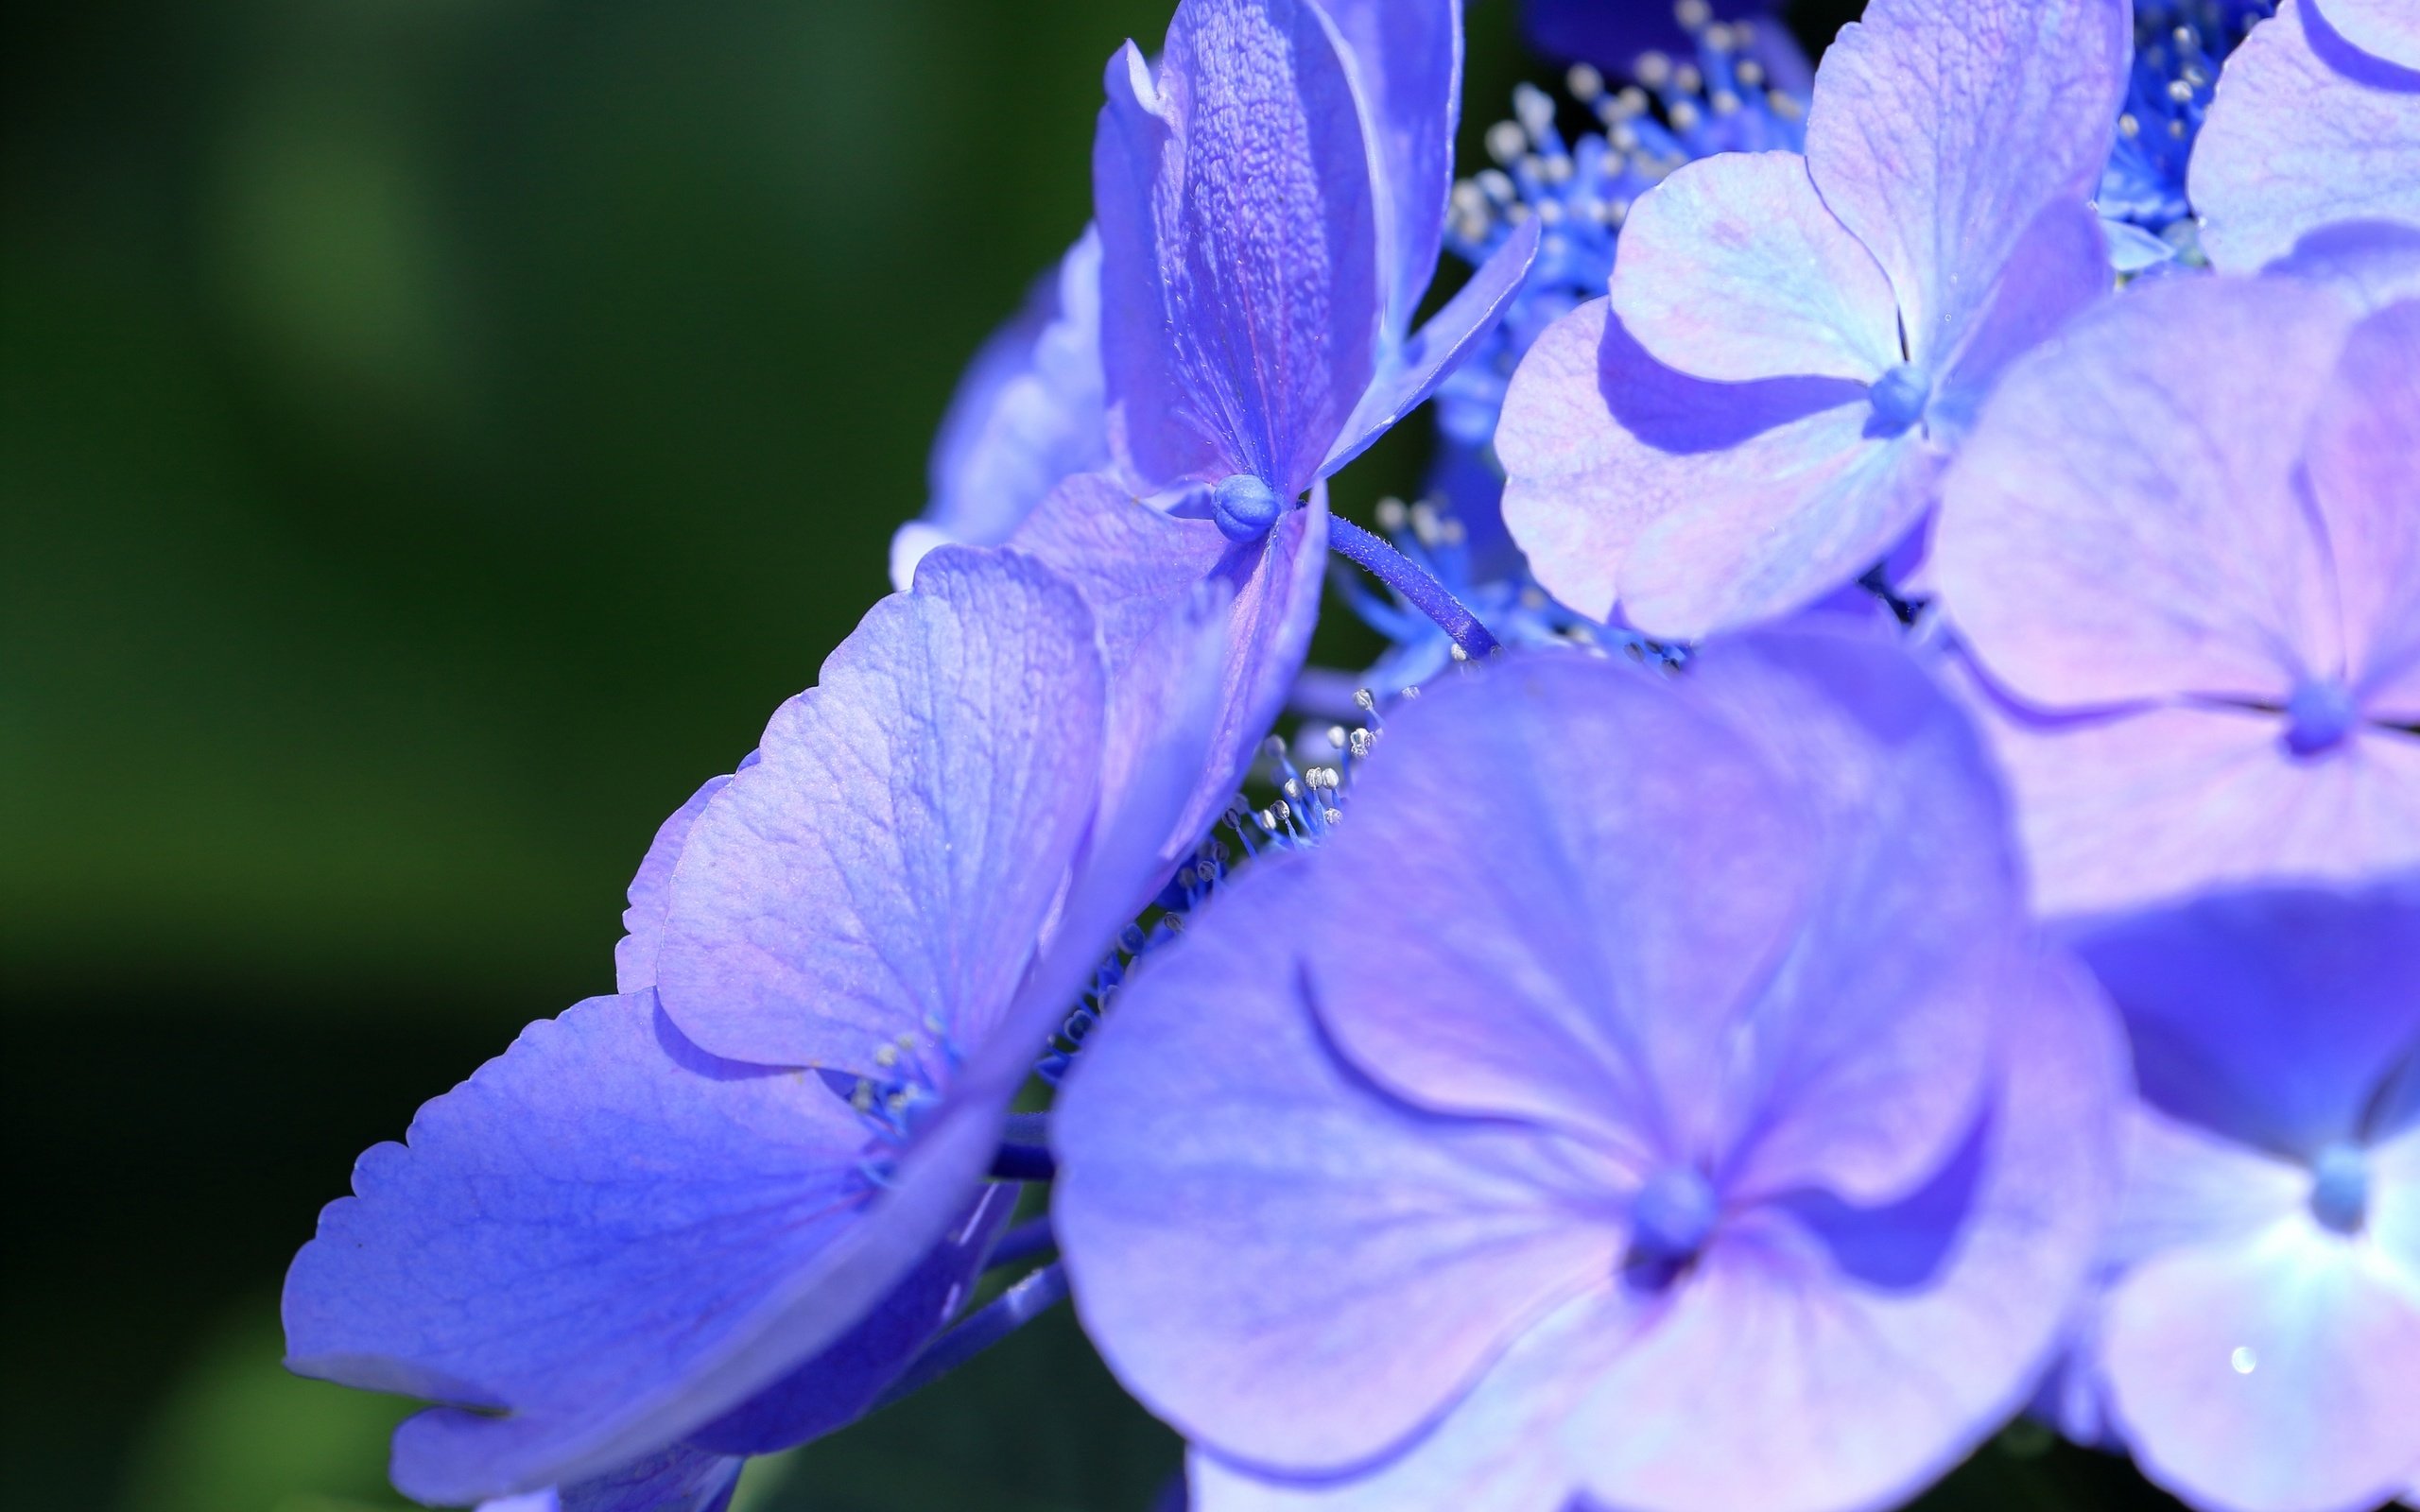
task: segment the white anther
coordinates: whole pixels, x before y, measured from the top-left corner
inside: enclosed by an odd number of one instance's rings
[[[1740,86],[1751,89],[1760,88],[1765,80],[1765,72],[1762,64],[1753,59],[1740,59],[1735,66],[1735,75]]]
[[[1591,104],[1600,97],[1604,91],[1604,79],[1601,72],[1593,65],[1583,61],[1573,64],[1566,74],[1566,87],[1574,98],[1584,104]]]
[[[1468,654],[1460,644],[1451,644],[1448,648],[1451,660],[1456,662],[1466,662],[1469,659]]]
[[[1341,811],[1333,807],[1323,810],[1323,816],[1327,824],[1334,825],[1340,822],[1342,816]]]
[[[1681,93],[1694,95],[1702,93],[1703,85],[1703,74],[1694,63],[1683,62],[1675,71],[1673,77],[1674,86]]]
[[[1349,736],[1348,747],[1352,755],[1357,758],[1367,758],[1372,749],[1373,740],[1371,732],[1365,729],[1355,729]]]
[[[887,1070],[896,1065],[901,1056],[897,1047],[888,1042],[876,1048],[873,1057],[877,1066]]]
[[[1516,86],[1513,92],[1514,115],[1530,140],[1539,142],[1552,129],[1555,114],[1553,98],[1532,84],[1523,83]]]
[[[1500,207],[1512,205],[1518,198],[1517,187],[1510,177],[1497,168],[1488,168],[1475,176],[1475,182],[1492,203]]]
[[[1686,133],[1696,129],[1701,119],[1701,112],[1694,102],[1686,98],[1674,101],[1669,111],[1670,123],[1676,131]]]
[[[1711,19],[1711,7],[1707,0],[1679,0],[1674,9],[1676,18],[1684,29],[1693,31],[1706,26]]]
[[[1272,760],[1282,761],[1286,756],[1288,747],[1283,738],[1272,734],[1263,742],[1263,751]]]
[[[1633,72],[1639,83],[1651,89],[1660,90],[1672,77],[1672,60],[1661,51],[1651,50],[1640,54],[1634,62]]]
[[[1374,693],[1366,687],[1357,689],[1354,696],[1356,706],[1366,712],[1374,711],[1375,702]]]
[[[1489,128],[1484,138],[1484,146],[1491,158],[1500,164],[1509,165],[1517,161],[1528,149],[1528,139],[1519,123],[1512,121],[1499,121]]]
[[[1303,783],[1297,779],[1288,779],[1283,785],[1282,790],[1288,798],[1297,800],[1301,799],[1303,791]]]
[[[1326,739],[1332,749],[1341,750],[1345,748],[1347,742],[1347,731],[1342,725],[1331,725],[1326,732]]]

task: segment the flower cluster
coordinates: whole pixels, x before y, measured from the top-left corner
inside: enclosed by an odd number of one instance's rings
[[[393,1477],[416,1500],[509,1512],[720,1512],[747,1458],[804,1443],[927,1383],[1065,1297],[1122,1383],[1190,1442],[1185,1495],[1207,1512],[1841,1512],[1902,1504],[2025,1411],[2212,1512],[2352,1512],[2420,1491],[2420,8],[2398,0],[1872,0],[1813,65],[1757,6],[1536,3],[1529,16],[1568,94],[1525,87],[1461,179],[1461,0],[1180,0],[1163,46],[1110,58],[1092,163],[1095,221],[967,373],[934,452],[931,506],[893,543],[895,585],[741,760],[666,819],[631,885],[615,991],[544,1022],[363,1160],[290,1270],[284,1310],[295,1370],[434,1403],[397,1431]],[[1438,452],[1426,494],[1364,528],[1329,512],[1324,481],[1432,397]],[[1347,597],[1393,644],[1363,674],[1304,665],[1333,552]]]

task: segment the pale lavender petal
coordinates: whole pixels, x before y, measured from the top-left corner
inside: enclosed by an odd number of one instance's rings
[[[2120,1207],[2101,1253],[2104,1265],[2118,1269],[2180,1246],[2242,1245],[2306,1210],[2312,1187],[2312,1172],[2302,1161],[2269,1153],[2137,1102],[2128,1117],[2126,1173]]]
[[[2349,336],[2336,375],[2318,406],[2306,454],[2311,490],[2325,524],[2341,600],[2350,680],[2373,717],[2420,725],[2420,299],[2396,304],[2366,318]]]
[[[1797,374],[1872,382],[1901,362],[1898,316],[1890,283],[1871,253],[1835,217],[1808,178],[1807,160],[1792,152],[1722,155],[1685,165],[1637,200],[1622,227],[1611,285],[1612,303],[1625,327],[1656,359],[1694,377],[1734,383]]]
[[[1523,285],[1535,256],[1541,232],[1537,223],[1526,223],[1515,230],[1427,323],[1398,350],[1364,395],[1320,471],[1324,477],[1340,471],[1427,398],[1462,363],[1478,341],[1489,333]]]
[[[2106,1008],[2073,965],[2045,958],[2030,975],[2012,978],[1998,1013],[2002,1073],[1997,1103],[1963,1150],[1930,1185],[1892,1209],[1862,1211],[1811,1203],[1794,1215],[1766,1211],[1719,1237],[1694,1274],[1678,1283],[1665,1314],[1613,1366],[1565,1425],[1560,1442],[1585,1466],[1592,1502],[1670,1512],[1794,1511],[1900,1504],[1996,1430],[2028,1398],[2051,1355],[2118,1194],[2118,1121],[2125,1085],[2124,1050]]]
[[[2370,1173],[2373,1185],[2369,1227],[2380,1247],[2416,1285],[2420,1285],[2420,1127],[2407,1122],[2400,1125],[2401,1133],[2370,1150]],[[2420,1116],[2420,1101],[2403,1112],[2407,1120]]]
[[[1681,684],[1599,661],[1538,658],[1432,694],[1389,721],[1387,760],[1365,773],[1349,824],[1322,862],[1374,882],[1323,898],[1322,923],[1357,948],[1320,954],[1309,966],[1322,1019],[1341,1050],[1390,1090],[1441,1110],[1536,1120],[1584,1135],[1643,1175],[1663,1165],[1707,1162],[1740,1198],[1817,1185],[1863,1200],[1893,1195],[1932,1169],[1969,1121],[1985,1062],[1988,1017],[2022,904],[1995,778],[1963,716],[1895,646],[1864,638],[1808,633],[1708,646]]]
[[[628,906],[623,914],[624,936],[615,946],[616,990],[627,994],[652,988],[665,916],[669,905],[671,875],[695,821],[711,799],[732,782],[730,775],[711,778],[660,826],[627,891]]]
[[[2284,748],[2282,718],[2219,708],[2155,709],[2064,724],[2041,725],[1979,695],[1976,705],[2010,781],[2032,877],[2035,908],[2047,916],[2091,915],[2169,900],[2216,885],[2271,881],[2358,882],[2420,864],[2420,738],[2380,730],[2357,734],[2337,750],[2298,760]]]
[[[2259,25],[2227,60],[2188,169],[2188,195],[2203,218],[2201,243],[2217,267],[2250,272],[2290,253],[2304,235],[2335,222],[2379,219],[2420,225],[2420,73],[2365,57],[2325,29],[2297,0],[2283,0],[2275,18]]]
[[[1368,110],[1371,136],[1381,170],[1376,183],[1387,284],[1388,329],[1398,335],[1408,330],[1438,264],[1446,208],[1453,183],[1453,144],[1460,114],[1463,46],[1461,0],[1319,0],[1346,43],[1346,59]]]
[[[2420,1290],[2374,1246],[2323,1229],[2306,1215],[2283,1219],[2250,1242],[2182,1247],[2140,1263],[2117,1284],[2107,1302],[2100,1358],[2118,1421],[2146,1473],[2198,1504],[2232,1512],[2353,1512],[2394,1496],[2420,1457]]]
[[[2296,490],[2305,434],[2339,355],[2352,312],[2332,293],[2286,280],[2175,279],[2134,290],[2076,320],[2059,340],[2010,370],[1948,479],[1927,570],[1959,630],[1996,680],[2039,707],[2069,708],[2189,693],[2282,703],[2305,676],[2332,677],[2342,665],[2342,646],[2325,548]]]
[[[2050,337],[2071,318],[2115,289],[2100,217],[2083,201],[2059,198],[2045,208],[2019,240],[1961,348],[1955,352],[1926,419],[1928,425],[1960,434],[1969,430],[1985,399],[2008,364]]]
[[[968,1050],[996,1022],[1019,982],[1098,801],[1106,690],[1095,618],[1075,587],[1029,556],[951,546],[925,558],[914,592],[886,598],[825,662],[819,686],[785,704],[767,728],[760,764],[738,774],[698,819],[675,873],[657,980],[666,1009],[690,1036],[717,1053],[765,1063],[874,1073],[874,1052],[909,1035],[928,1077],[940,1073],[936,1038]]]
[[[1564,603],[1601,620],[1614,616],[1617,578],[1639,533],[1656,520],[1694,502],[1730,465],[1725,453],[1752,437],[1819,410],[1862,403],[1863,386],[1834,380],[1782,380],[1751,385],[1715,385],[1676,372],[1649,356],[1599,299],[1566,315],[1539,338],[1513,376],[1495,443],[1508,475],[1502,503],[1507,525],[1539,580]]]
[[[1373,1091],[1325,1053],[1299,988],[1299,963],[1287,945],[1305,932],[1297,868],[1251,876],[1196,917],[1179,946],[1150,960],[1122,992],[1116,1013],[1086,1047],[1053,1121],[1061,1167],[1052,1210],[1084,1325],[1128,1388],[1198,1442],[1248,1462],[1311,1469],[1346,1468],[1399,1443],[1451,1402],[1524,1326],[1616,1270],[1623,1238],[1619,1210],[1587,1211],[1590,1171],[1576,1150],[1564,1169],[1553,1143],[1509,1125],[1427,1118]]]
[[[1308,486],[1372,376],[1383,301],[1374,187],[1357,97],[1333,26],[1310,0],[1185,0],[1172,23],[1156,89],[1135,73],[1139,57],[1114,67],[1096,162],[1096,196],[1104,249],[1104,330],[1111,390],[1130,450],[1155,487],[1213,467],[1260,476],[1288,497]],[[1131,357],[1166,367],[1131,385]],[[1150,440],[1151,429],[1177,433],[1175,441]]]
[[[2001,269],[2039,211],[2055,198],[2090,199],[2105,165],[2132,57],[2131,9],[2121,0],[1975,0],[1950,7],[1931,0],[1873,0],[1823,55],[1807,129],[1806,166],[1826,205],[1877,259],[1895,291],[1911,361],[1935,373],[1962,343]]]
[[[1869,407],[1860,404],[1817,413],[1705,459],[1694,502],[1659,519],[1641,533],[1620,576],[1620,602],[1630,622],[1651,636],[1685,640],[1772,621],[1809,606],[1876,566],[1921,522],[1935,501],[1946,457],[1913,436],[1884,439],[1868,435]]]
[[[2415,1012],[2415,984],[2420,984],[2420,882],[2358,891],[2269,888],[2206,897],[2174,911],[2129,917],[2083,934],[2076,947],[2114,998],[2128,1025],[2144,1099],[2160,1110],[2247,1144],[2308,1162],[2331,1145],[2362,1139],[2368,1111],[2392,1073],[2420,1052],[2420,1012]]]
[[[1197,1450],[1188,1465],[1196,1512],[1402,1512],[1432,1507],[1459,1512],[1567,1512],[1578,1475],[1554,1440],[1555,1430],[1652,1312],[1629,1295],[1606,1287],[1572,1301],[1524,1332],[1435,1427],[1385,1465],[1362,1473],[1322,1482],[1289,1481],[1258,1475]]]
[[[2314,8],[2342,39],[2360,50],[2405,68],[2420,70],[2420,12],[2404,0],[2325,0]]]
[[[2420,299],[2420,225],[2379,220],[2333,223],[2302,236],[2290,254],[2269,265],[2262,272],[2327,284],[2366,310],[2377,310],[2402,300]]]
[[[288,1275],[285,1301],[290,1366],[305,1374],[457,1403],[419,1415],[397,1432],[395,1482],[420,1500],[457,1504],[611,1474],[733,1409],[843,1334],[886,1296],[963,1207],[991,1150],[985,1118],[954,1109],[902,1161],[891,1188],[878,1190],[858,1170],[870,1140],[866,1123],[816,1076],[717,1060],[684,1040],[648,994],[595,1000],[528,1030],[509,1053],[419,1114],[406,1143],[376,1146],[356,1166],[354,1196],[332,1204]]]
[[[962,378],[943,420],[929,465],[931,497],[913,539],[983,544],[1004,541],[1052,488],[1070,475],[1110,464],[1100,339],[1100,245],[1098,232],[1089,228],[1054,270],[1039,281],[1019,316],[986,343]],[[893,545],[893,587],[907,591],[919,552]]]

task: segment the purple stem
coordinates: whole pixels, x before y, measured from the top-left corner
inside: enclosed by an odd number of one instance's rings
[[[1379,537],[1345,519],[1330,518],[1330,544],[1336,551],[1357,563],[1430,618],[1475,662],[1498,650],[1500,644],[1483,624],[1437,579]]]
[[[982,1353],[1065,1298],[1069,1292],[1062,1265],[1054,1262],[1021,1279],[986,1306],[966,1316],[933,1341],[874,1404],[877,1409],[896,1401],[942,1378]]]

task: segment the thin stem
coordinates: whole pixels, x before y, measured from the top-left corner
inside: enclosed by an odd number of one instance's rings
[[[1015,1264],[1031,1259],[1055,1247],[1056,1240],[1047,1215],[1019,1223],[1006,1230],[995,1243],[987,1260],[987,1268]]]
[[[1330,543],[1335,550],[1359,565],[1429,617],[1474,661],[1498,650],[1499,644],[1482,623],[1436,578],[1379,537],[1345,519],[1330,518]]]
[[[1068,1287],[1062,1264],[1054,1262],[1023,1278],[991,1302],[936,1338],[876,1401],[875,1409],[891,1404],[953,1372],[1068,1297]]]

